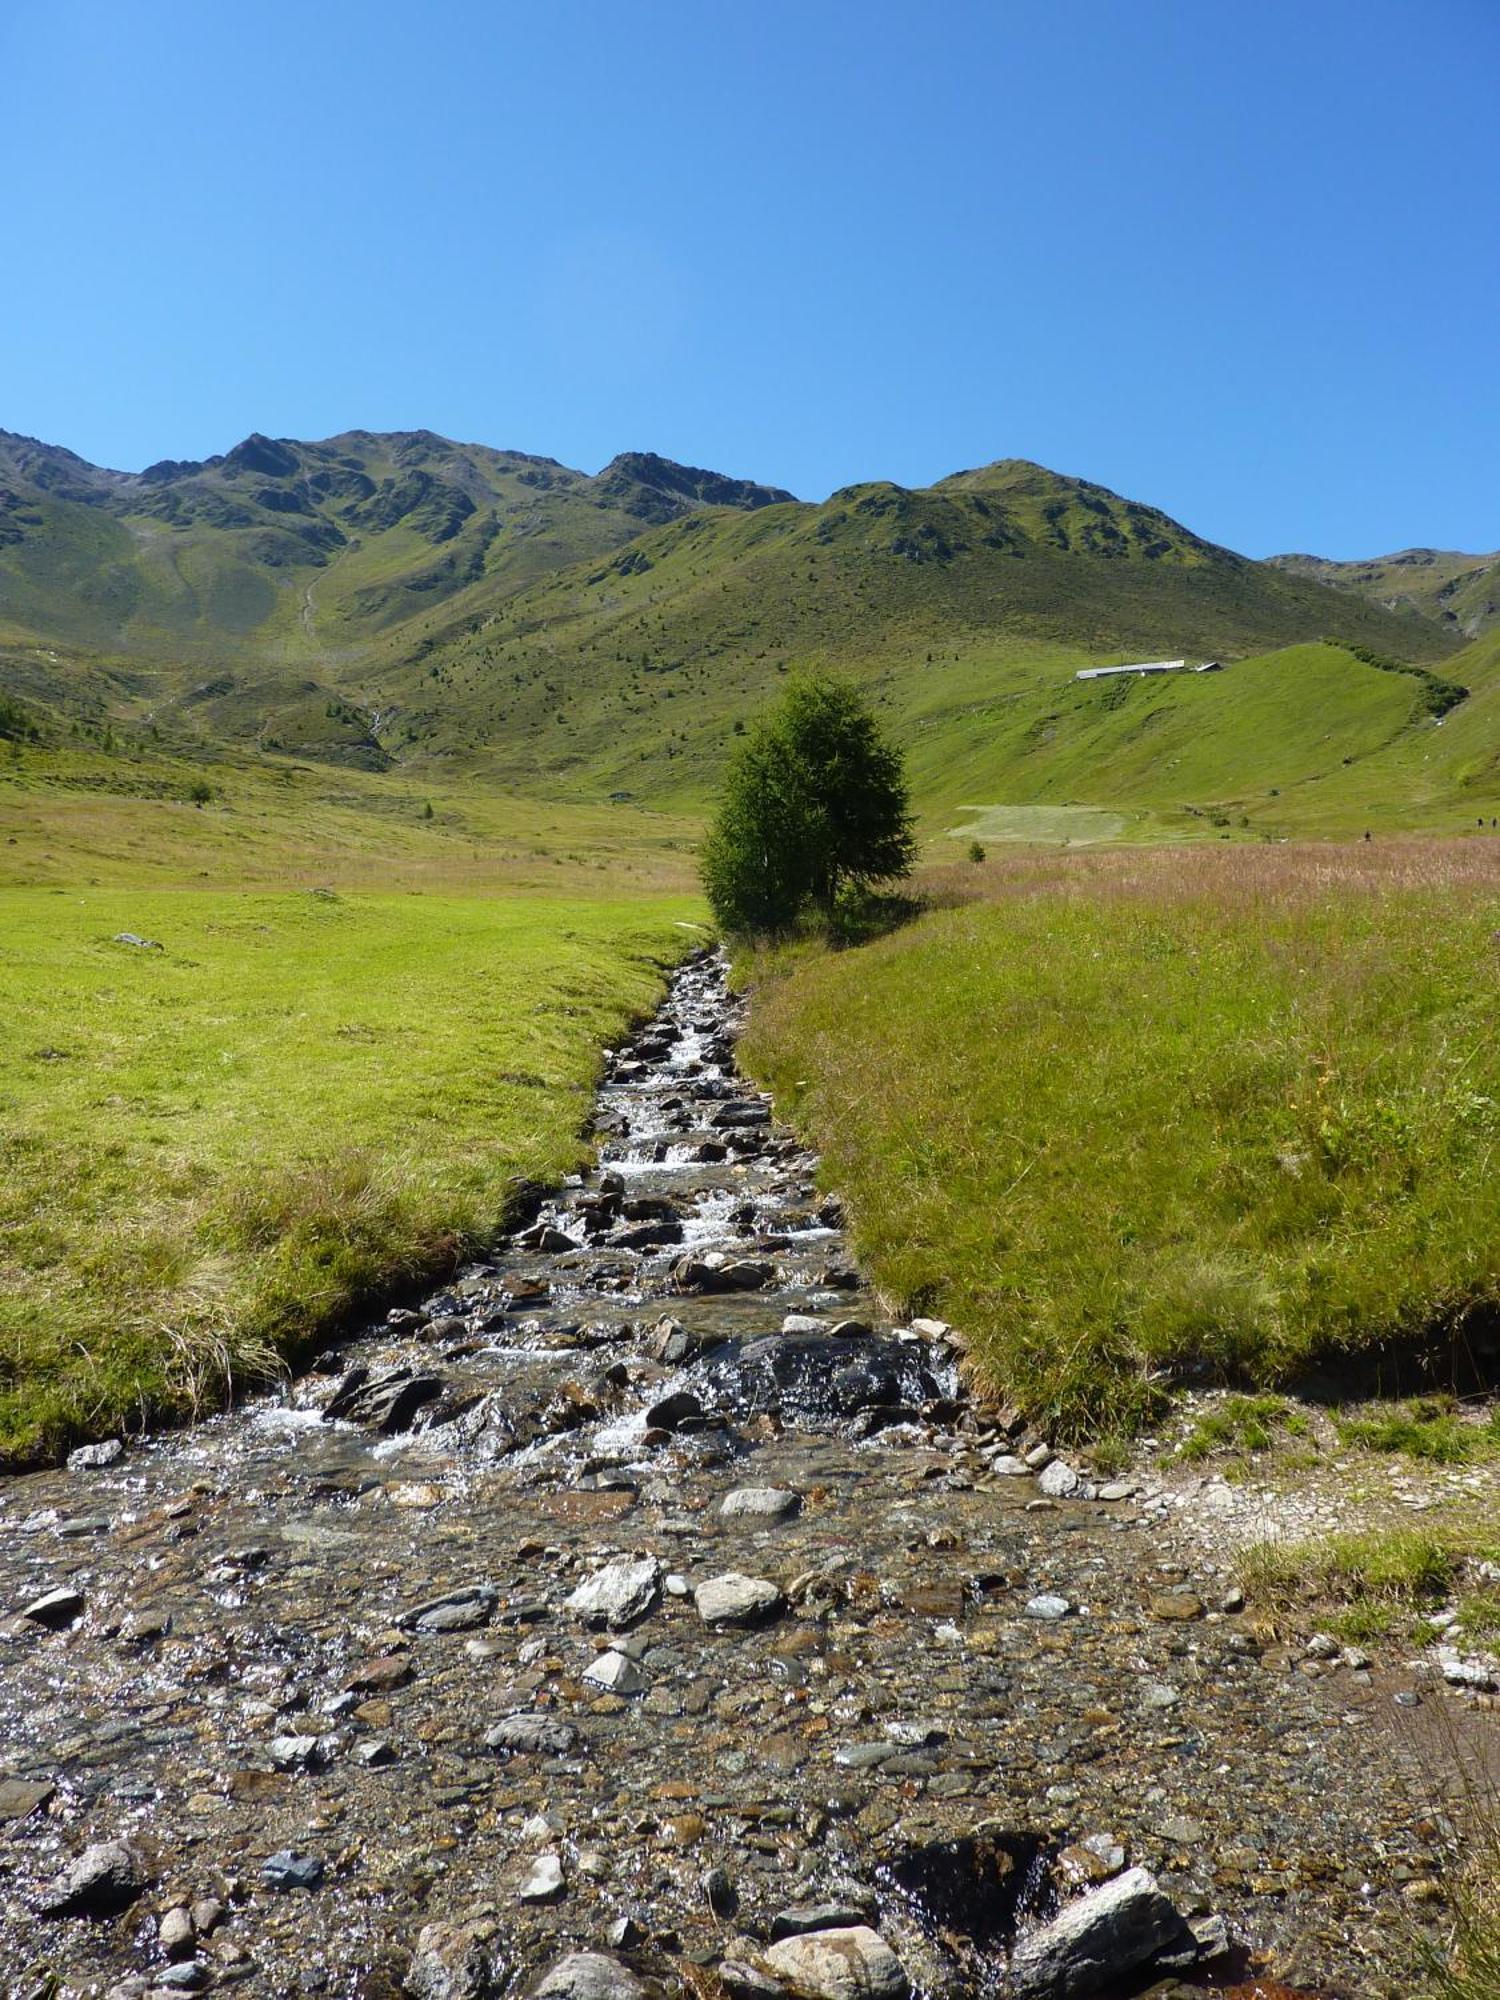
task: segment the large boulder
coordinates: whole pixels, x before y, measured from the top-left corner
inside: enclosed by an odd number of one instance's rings
[[[1184,1927],[1181,1917],[1148,1870],[1136,1866],[1064,1907],[1055,1918],[1021,1940],[1013,1951],[1010,1968],[1011,1986],[1018,2000],[1088,2000],[1181,1939]]]

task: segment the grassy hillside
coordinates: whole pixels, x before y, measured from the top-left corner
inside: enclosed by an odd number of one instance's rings
[[[930,886],[980,900],[932,914],[874,945],[758,966],[747,1057],[825,1156],[826,1182],[850,1198],[856,1241],[898,1309],[937,1311],[966,1332],[992,1385],[1073,1435],[1143,1423],[1170,1381],[1289,1381],[1311,1366],[1370,1363],[1386,1347],[1473,1331],[1478,1348],[1500,1302],[1500,1197],[1490,1165],[1500,1131],[1500,1059],[1492,1029],[1494,935],[1500,920],[1500,843],[1428,841],[1014,858],[952,869]]]
[[[1473,822],[1446,751],[1463,736],[1486,733],[1470,722],[1464,654],[1433,672],[1408,673],[1340,646],[1312,643],[1245,659],[1216,674],[1053,682],[991,706],[969,731],[940,746],[936,795],[970,806],[1087,806],[1123,812],[1134,835],[1281,837],[1305,830],[1356,833],[1434,822],[1458,830]],[[1477,780],[1473,798],[1499,796],[1488,772]],[[967,837],[982,815],[977,810],[952,830]],[[1442,772],[1420,779],[1424,760],[1436,755]],[[1456,704],[1439,718],[1432,712],[1444,699]]]
[[[263,1379],[306,1340],[398,1278],[440,1268],[500,1225],[520,1178],[552,1177],[578,1160],[599,1045],[654,999],[662,965],[681,953],[696,904],[677,901],[161,891],[131,889],[0,890],[0,984],[8,1030],[0,1050],[0,1464],[54,1451],[75,1438],[218,1402],[229,1384]],[[161,945],[154,950],[118,941],[127,930]]]
[[[735,510],[789,500],[787,493],[638,453],[621,455],[594,478],[533,455],[453,443],[430,432],[346,434],[315,443],[251,436],[226,454],[201,462],[166,461],[133,475],[93,467],[67,451],[0,431],[0,632],[53,701],[71,705],[69,676],[43,670],[57,648],[105,657],[104,672],[132,681],[154,717],[173,713],[203,738],[261,741],[268,747],[376,767],[389,761],[381,743],[384,714],[364,693],[364,669],[377,658],[412,659],[430,639],[563,565],[602,558],[651,526],[706,507]]]
[[[458,764],[482,785],[700,806],[711,794],[732,729],[766,699],[791,661],[840,665],[873,684],[912,746],[920,783],[980,749],[992,724],[1048,699],[1082,662],[1147,653],[1252,655],[1329,635],[1408,661],[1438,661],[1454,642],[1428,619],[1392,613],[1209,544],[1156,510],[1022,461],[1004,461],[913,491],[879,483],[848,488],[821,505],[642,454],[625,455],[593,478],[543,460],[414,434],[352,433],[316,444],[252,437],[221,458],[127,475],[102,471],[55,449],[0,437],[0,656],[3,684],[63,721],[104,721],[212,752],[224,745],[372,770]],[[980,755],[991,797],[1006,760]]]
[[[1420,548],[1366,561],[1338,561],[1297,554],[1270,558],[1271,563],[1285,572],[1351,592],[1390,611],[1414,611],[1465,638],[1477,638],[1500,622],[1500,554],[1477,555]]]
[[[475,629],[426,656],[415,686],[405,664],[381,671],[373,684],[392,711],[386,741],[402,756],[435,742],[484,755],[509,777],[542,767],[568,783],[700,801],[712,790],[729,729],[767,698],[790,663],[809,661],[845,668],[872,683],[919,760],[945,773],[955,752],[974,748],[996,714],[1020,713],[1091,660],[1171,653],[1240,656],[1331,634],[1410,661],[1439,661],[1453,646],[1430,622],[1381,611],[1207,544],[1156,511],[1013,460],[912,493],[889,485],[850,488],[823,504],[693,516],[642,536],[608,562],[569,569],[508,600]]]

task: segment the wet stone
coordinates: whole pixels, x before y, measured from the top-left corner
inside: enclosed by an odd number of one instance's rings
[[[60,1917],[78,1914],[96,1918],[113,1915],[133,1903],[149,1884],[144,1857],[131,1842],[119,1839],[92,1844],[62,1870],[38,1901],[42,1915]]]
[[[125,1446],[121,1439],[113,1438],[79,1447],[69,1454],[66,1462],[69,1470],[80,1472],[94,1471],[107,1468],[117,1462],[124,1456]]]
[[[646,1989],[639,1978],[621,1961],[607,1954],[591,1951],[578,1951],[570,1954],[555,1963],[530,1990],[533,2000],[645,2000]]]
[[[862,1924],[850,1928],[819,1930],[772,1944],[765,1955],[767,1968],[806,2000],[903,2000],[909,1991],[909,1981],[898,1957],[875,1931]]]
[[[694,1594],[696,1608],[703,1623],[709,1626],[745,1626],[763,1623],[777,1615],[784,1606],[783,1592],[773,1582],[736,1573],[728,1573],[699,1584]]]
[[[409,2000],[491,2000],[503,1990],[510,1966],[496,1924],[482,1920],[475,1922],[435,1922],[423,1926],[402,1985]]]
[[[616,1561],[598,1569],[568,1596],[565,1608],[588,1624],[622,1631],[648,1614],[659,1596],[663,1573],[657,1558],[649,1557]]]
[[[489,1623],[498,1601],[498,1593],[492,1585],[483,1584],[456,1590],[413,1608],[402,1615],[397,1622],[404,1628],[427,1633],[457,1632],[471,1629]]]
[[[1154,1592],[1149,1599],[1150,1614],[1154,1619],[1164,1622],[1188,1622],[1204,1617],[1205,1607],[1201,1598],[1191,1591]]]
[[[0,1777],[0,1822],[22,1820],[46,1807],[56,1793],[56,1785],[49,1781],[30,1781],[18,1778]]]
[[[344,1689],[349,1692],[378,1693],[393,1691],[408,1684],[415,1677],[415,1669],[411,1660],[403,1654],[393,1654],[372,1660],[353,1670],[342,1683]]]
[[[260,1872],[262,1881],[269,1888],[280,1892],[316,1890],[324,1878],[325,1866],[320,1857],[284,1848],[274,1853],[263,1862]]]
[[[1204,1954],[1227,1936],[1317,1992],[1401,2000],[1420,1989],[1422,1943],[1443,1924],[1435,1800],[1402,1761],[1408,1701],[1424,1720],[1493,1731],[1492,1692],[1441,1676],[1443,1657],[1488,1673],[1493,1661],[1452,1634],[1415,1687],[1352,1669],[1349,1648],[1303,1662],[1260,1619],[1156,1621],[1149,1597],[1190,1593],[1228,1612],[1233,1571],[1197,1538],[1193,1505],[1156,1506],[1155,1486],[1190,1480],[1158,1459],[1138,1508],[1069,1492],[1020,1411],[971,1400],[959,1370],[963,1339],[936,1321],[889,1329],[816,1188],[818,1163],[775,1123],[709,1128],[719,1108],[754,1098],[732,1064],[740,1005],[701,953],[676,974],[660,1017],[608,1071],[597,1103],[602,1163],[546,1194],[526,1221],[586,1249],[500,1246],[411,1309],[347,1334],[299,1380],[196,1428],[139,1441],[109,1470],[53,1469],[0,1482],[0,1808],[7,1806],[0,1964],[53,1969],[69,1993],[147,1997],[169,1967],[224,1993],[525,2000],[545,1981],[584,2000],[796,2000],[764,1955],[800,1941],[772,1929],[811,1924],[813,1992],[880,1985],[880,1956],[827,1957],[829,1939],[864,1930],[885,1941],[915,1991],[951,2000],[1000,1999],[1010,1954],[1140,1859],[1170,1867],[1159,1888],[1189,1921],[1150,1959],[1102,1989],[1202,1998]],[[39,1903],[71,1856],[129,1825],[162,1889],[111,1921],[44,1924]],[[322,1893],[274,1894],[261,1858],[284,1849],[327,1865]],[[50,1628],[14,1613],[65,1583],[89,1601]],[[746,1589],[744,1625],[703,1619],[724,1572]],[[562,1891],[521,1899],[544,1854],[559,1858]],[[599,1585],[601,1572],[640,1565],[644,1594]],[[108,1517],[113,1528],[73,1540],[57,1531]],[[1035,1598],[1059,1600],[1062,1617],[1024,1617]],[[695,1398],[673,1429],[658,1404]]]
[[[24,1606],[18,1615],[24,1619],[41,1626],[59,1628],[73,1623],[85,1611],[85,1599],[81,1592],[70,1587],[61,1587],[45,1593]]]
[[[579,1732],[576,1726],[562,1718],[534,1712],[525,1712],[505,1717],[485,1732],[484,1741],[487,1747],[516,1754],[561,1756],[570,1752],[579,1741]]]
[[[772,1522],[785,1519],[798,1513],[802,1504],[800,1495],[790,1489],[770,1487],[748,1487],[731,1490],[720,1504],[720,1516],[727,1520],[744,1520],[752,1522]]]
[[[1119,1976],[1145,1964],[1181,1936],[1183,1921],[1148,1870],[1136,1867],[1065,1906],[1058,1916],[1021,1939],[1010,1961],[1010,1983],[1021,2000],[1083,2000],[1098,1993]]]

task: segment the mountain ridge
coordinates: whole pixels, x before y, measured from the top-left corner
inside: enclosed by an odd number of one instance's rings
[[[1413,608],[1390,612],[1349,591],[1211,543],[1161,510],[1088,480],[1013,457],[955,471],[926,488],[868,479],[817,501],[647,452],[623,451],[592,475],[537,454],[457,442],[425,429],[383,433],[353,429],[313,442],[251,432],[223,453],[120,473],[16,433],[0,433],[0,687],[47,710],[97,727],[102,712],[205,747],[371,768],[453,759],[510,786],[700,800],[710,794],[731,730],[771,695],[790,665],[819,665],[855,675],[917,739],[1000,738],[1023,710],[1043,733],[1077,667],[1133,655],[1246,658],[1324,638],[1413,665],[1441,664],[1459,636]],[[1386,690],[1382,714],[1406,713]]]
[[[1265,559],[1270,565],[1358,596],[1387,610],[1410,609],[1468,639],[1476,639],[1500,622],[1500,551],[1479,554],[1417,546],[1366,559],[1331,559],[1305,553],[1285,553]]]

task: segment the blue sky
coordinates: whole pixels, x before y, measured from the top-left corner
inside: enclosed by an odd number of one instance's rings
[[[255,0],[48,0],[1,8],[0,423],[124,468],[222,450],[251,430],[294,436],[418,426],[596,468],[620,449],[643,448],[820,496],[861,477],[918,484],[999,456],[1028,456],[1162,506],[1199,531],[1256,555],[1293,547],[1347,557],[1421,542],[1484,550],[1500,546],[1500,144],[1500,4],[1495,0],[951,0],[931,9],[879,0],[618,0]]]

